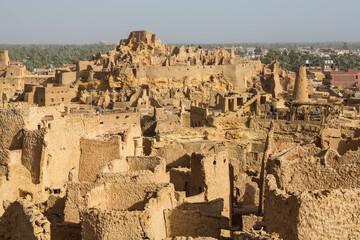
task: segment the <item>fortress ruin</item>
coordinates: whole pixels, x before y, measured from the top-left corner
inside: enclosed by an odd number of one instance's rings
[[[0,239],[152,239],[156,240],[189,239],[354,239],[359,239],[359,164],[360,124],[352,103],[336,96],[335,90],[317,88],[308,81],[306,68],[300,65],[297,74],[284,70],[275,59],[268,65],[235,54],[235,48],[206,50],[201,47],[169,46],[161,41],[150,31],[134,31],[115,48],[107,53],[95,53],[91,59],[57,69],[53,75],[42,76],[31,74],[22,66],[10,66],[7,51],[0,51],[0,88],[3,92],[0,118]]]

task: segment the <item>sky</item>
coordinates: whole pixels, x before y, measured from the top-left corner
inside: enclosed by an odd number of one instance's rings
[[[134,30],[151,30],[161,41],[169,43],[225,43],[264,42],[331,42],[335,41],[350,42],[360,41],[359,11],[360,7],[360,0],[354,0],[222,0],[95,0],[0,0],[0,44],[86,44],[97,43],[102,40],[117,42],[121,39],[127,38],[130,32]]]

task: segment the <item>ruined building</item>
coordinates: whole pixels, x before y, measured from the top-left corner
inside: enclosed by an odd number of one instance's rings
[[[0,111],[0,239],[102,239],[152,239],[156,240],[191,239],[205,240],[222,239],[359,239],[359,163],[360,125],[357,120],[341,113],[341,99],[334,94],[320,94],[308,83],[305,68],[301,67],[296,74],[283,70],[275,60],[268,65],[236,56],[234,48],[207,50],[201,48],[168,46],[149,31],[134,31],[113,50],[105,54],[97,53],[88,61],[81,61],[57,70],[56,75],[43,77],[28,75],[22,66],[9,67],[6,51],[1,53],[0,77],[13,96],[17,93],[16,99],[3,101]],[[16,78],[20,85],[8,88]],[[16,68],[21,73],[12,75]]]

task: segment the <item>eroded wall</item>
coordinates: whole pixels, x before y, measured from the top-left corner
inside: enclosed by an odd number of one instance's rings
[[[9,205],[0,220],[0,239],[27,239],[31,240],[44,239],[50,239],[50,222],[40,213],[35,205],[28,201],[23,199],[18,199]]]
[[[79,167],[79,181],[94,181],[96,178],[96,176],[99,172],[99,168],[103,165],[107,164],[112,160],[117,159],[121,157],[121,136],[114,136],[109,139],[104,138],[96,139],[86,139],[84,138],[80,139],[80,151],[81,151]]]

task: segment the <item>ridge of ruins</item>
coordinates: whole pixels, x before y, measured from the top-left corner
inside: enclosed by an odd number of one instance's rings
[[[309,72],[306,66],[299,66],[297,73],[282,69],[276,59],[267,65],[255,60],[235,55],[235,47],[206,50],[201,47],[166,45],[150,31],[132,31],[127,39],[122,39],[117,47],[105,54],[97,53],[89,60],[65,65],[48,75],[32,74],[21,65],[11,65],[7,50],[0,50],[0,87],[1,91],[0,130],[0,239],[85,239],[152,239],[156,240],[185,239],[211,240],[216,239],[254,240],[259,239],[360,239],[360,161],[360,125],[359,114],[360,102],[351,97],[345,98],[343,93],[357,91],[351,88],[342,90],[324,85],[316,85],[309,81]]]

